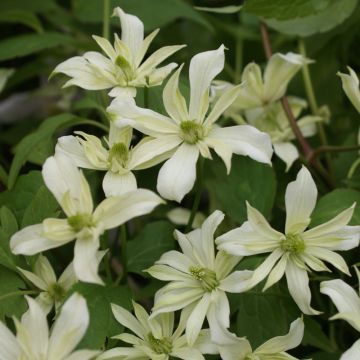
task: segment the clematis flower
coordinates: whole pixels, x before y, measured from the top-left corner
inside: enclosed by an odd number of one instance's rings
[[[78,167],[83,168],[107,171],[103,180],[103,188],[104,192],[107,197],[121,195],[127,192],[137,189],[137,181],[132,171],[143,169],[153,166],[164,160],[163,156],[154,157],[148,150],[147,142],[151,139],[147,137],[141,141],[134,147],[130,147],[132,135],[132,129],[129,127],[119,128],[110,122],[109,138],[105,141],[108,143],[104,146],[100,139],[95,136],[87,134],[83,132],[76,132],[77,136],[64,136],[59,138],[56,148],[56,153],[62,153],[68,156]]]
[[[67,292],[77,281],[73,266],[73,263],[70,263],[58,280],[54,271],[50,263],[46,257],[40,254],[34,266],[34,272],[32,272],[19,268],[18,269],[28,280],[38,288],[42,290],[36,300],[46,314],[50,312],[54,305],[57,312]]]
[[[122,347],[114,348],[103,353],[97,360],[113,359],[152,360],[167,360],[172,357],[188,360],[206,360],[201,353],[210,353],[214,354],[218,353],[217,347],[211,343],[208,330],[202,330],[199,335],[198,340],[192,347],[188,345],[183,334],[186,322],[186,316],[182,314],[179,324],[174,332],[174,313],[161,314],[156,319],[151,319],[145,309],[137,303],[133,302],[135,316],[121,306],[112,304],[112,311],[117,321],[125,327],[131,330],[135,335],[129,333],[125,333],[112,337],[132,345],[132,347]]]
[[[97,273],[99,263],[101,259],[98,255],[99,243],[99,237],[105,230],[114,228],[137,216],[147,214],[162,202],[161,198],[149,190],[139,189],[114,197],[107,198],[100,203],[94,211],[93,203],[89,186],[82,172],[64,155],[57,154],[57,156],[48,158],[44,164],[42,173],[46,185],[53,194],[65,213],[67,219],[45,219],[42,223],[26,227],[13,235],[10,242],[11,251],[16,254],[33,255],[43,251],[61,246],[76,239],[74,251],[74,270],[78,280],[102,284],[102,280]]]
[[[270,339],[253,351],[249,342],[249,341],[244,338],[235,338],[233,344],[225,345],[219,345],[219,349],[222,360],[276,360],[274,359],[283,360],[296,360],[296,358],[285,352],[296,347],[301,344],[304,332],[304,325],[303,320],[300,318],[291,323],[289,332],[288,334]]]
[[[360,99],[359,80],[355,72],[352,68],[348,67],[349,73],[349,74],[338,72],[337,75],[341,78],[343,90],[351,102],[358,112],[360,112]]]
[[[118,16],[120,20],[122,32],[120,40],[116,33],[113,47],[107,39],[94,35],[93,38],[106,55],[105,56],[98,52],[91,51],[87,52],[81,56],[75,56],[61,63],[54,69],[53,74],[62,73],[72,78],[65,83],[64,87],[75,85],[88,90],[95,90],[112,89],[109,94],[111,97],[124,96],[135,96],[137,87],[147,87],[160,85],[162,82],[177,65],[175,62],[161,67],[157,66],[174,53],[186,45],[165,46],[156,51],[145,60],[144,59],[146,53],[151,43],[160,29],[154,31],[144,39],[144,26],[140,19],[133,15],[126,14],[121,8],[117,7],[114,11],[114,15]]]
[[[320,285],[320,292],[329,296],[339,312],[339,313],[331,317],[330,320],[342,319],[346,321],[358,331],[360,332],[360,298],[353,288],[340,279],[335,279],[337,280],[323,281]],[[341,356],[340,360],[357,360],[360,353],[360,339],[354,343],[352,347]],[[359,274],[357,270],[358,278]]]
[[[201,228],[186,234],[175,231],[175,236],[182,251],[170,251],[162,255],[155,265],[151,267],[146,271],[156,278],[163,281],[171,281],[155,294],[155,304],[151,318],[155,318],[161,314],[183,309],[190,314],[186,323],[186,338],[189,345],[193,345],[197,338],[205,318],[208,320],[212,341],[219,342],[226,340],[226,330],[230,325],[229,321],[230,311],[226,292],[234,292],[238,293],[244,291],[247,283],[251,275],[251,271],[239,271],[231,272],[241,259],[241,257],[231,256],[220,250],[215,256],[214,241],[214,232],[225,216],[221,211],[216,211],[204,221]]]
[[[200,53],[194,56],[191,61],[189,70],[190,86],[190,96],[189,109],[178,87],[181,67],[174,73],[166,84],[163,93],[163,100],[168,116],[162,115],[151,110],[138,107],[132,99],[115,99],[108,109],[110,115],[119,127],[129,125],[144,133],[156,139],[147,143],[149,150],[156,156],[167,153],[168,160],[163,165],[158,176],[157,187],[158,191],[164,198],[181,202],[182,198],[192,189],[196,178],[196,166],[199,156],[211,159],[210,147],[221,157],[229,173],[231,168],[231,158],[233,153],[249,156],[257,161],[270,164],[272,150],[269,136],[248,125],[236,126],[221,128],[214,124],[237,97],[242,85],[236,87],[223,94],[208,114],[210,85],[215,76],[220,73],[224,66],[224,48],[223,44],[217,50]]]
[[[15,318],[15,324],[17,333],[16,338],[13,333],[0,321],[0,358],[3,360],[13,360],[17,359],[26,360],[89,360],[95,357],[100,351],[86,350],[74,350],[83,337],[87,329],[89,322],[89,315],[85,299],[80,295],[75,293],[63,305],[59,316],[55,322],[49,334],[49,329],[47,321],[46,314],[37,302],[29,297],[25,297],[28,303],[29,309],[22,317],[20,322]]]
[[[266,259],[254,272],[252,278],[249,282],[249,288],[257,284],[268,276],[264,289],[265,290],[280,280],[285,273],[289,290],[291,295],[304,314],[314,315],[320,313],[310,307],[311,297],[309,282],[308,271],[330,271],[323,261],[327,261],[339,270],[349,275],[349,271],[346,263],[342,257],[333,250],[347,250],[357,247],[359,243],[359,226],[347,226],[354,212],[354,205],[345,210],[329,221],[306,231],[311,219],[311,214],[316,204],[317,190],[315,183],[307,169],[303,166],[297,176],[296,181],[290,183],[287,187],[285,196],[286,214],[285,232],[282,233],[272,228],[259,211],[247,204],[248,221],[240,227],[220,236],[216,240],[219,249],[233,255],[242,256],[271,253]]]

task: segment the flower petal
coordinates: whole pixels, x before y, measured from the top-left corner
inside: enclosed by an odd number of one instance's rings
[[[289,142],[287,143],[274,143],[273,145],[275,154],[282,160],[285,162],[286,166],[286,173],[290,168],[295,160],[299,158],[299,154],[297,149],[296,146]]]
[[[359,80],[354,70],[348,66],[347,68],[348,68],[350,74],[346,74],[338,72],[337,75],[340,76],[342,82],[342,86],[345,93],[351,102],[358,112],[360,112],[360,99]]]
[[[248,290],[249,288],[249,281],[252,279],[253,271],[244,270],[242,271],[235,271],[228,276],[224,279],[220,281],[219,288],[220,289],[226,292],[236,293],[240,293]]]
[[[172,356],[182,359],[187,360],[191,359],[192,360],[205,360],[204,356],[202,354],[198,349],[194,348],[187,347],[184,347],[180,348],[175,348],[171,353]]]
[[[295,181],[288,184],[285,195],[286,213],[286,223],[285,230],[286,234],[297,234],[303,232],[309,224],[311,219],[310,218],[311,214],[315,207],[317,196],[317,190],[316,185],[309,172],[304,165],[299,172]]]
[[[11,331],[1,322],[0,323],[0,353],[2,360],[11,360],[18,359],[20,355],[20,351],[21,351],[18,343],[15,337]]]
[[[304,333],[304,323],[302,318],[298,318],[298,319],[291,323],[289,333],[283,336],[279,336],[271,339],[267,341],[259,347],[253,352],[256,354],[275,354],[287,351],[296,347],[301,343]]]
[[[232,152],[241,155],[248,156],[257,161],[264,163],[271,164],[271,158],[273,151],[269,135],[256,129],[255,127],[248,125],[239,125],[223,128],[213,128],[208,137],[223,141],[228,146],[232,149]]]
[[[132,218],[140,216],[151,212],[155,207],[163,202],[162,199],[153,192],[149,190],[142,189],[138,189],[118,196],[104,199],[95,210],[93,216],[95,221],[100,223],[106,229],[110,229],[119,226]]]
[[[287,263],[286,271],[285,272],[289,291],[292,297],[303,313],[309,315],[318,315],[320,312],[313,309],[310,304],[311,300],[311,292],[309,286],[309,280],[308,275],[306,270],[301,269],[294,264],[290,259]]]
[[[81,340],[83,337],[89,325],[89,314],[86,301],[82,296],[75,292],[63,305],[59,316],[55,322],[51,334],[49,343],[48,358],[51,359],[62,359],[71,353]]]
[[[78,350],[74,352],[69,356],[64,359],[65,360],[89,360],[94,358],[101,353],[100,351],[92,350]]]
[[[163,165],[158,174],[157,189],[160,195],[166,199],[173,200],[180,202],[187,193],[193,188],[196,177],[196,165],[199,155],[199,151],[196,146],[183,143],[177,150],[173,156]]]
[[[105,175],[102,183],[104,192],[106,197],[116,196],[125,194],[127,192],[134,191],[137,187],[137,183],[134,174],[130,171],[124,174],[114,173],[112,171],[108,171]]]
[[[355,342],[350,349],[349,349],[344,353],[342,355],[339,360],[357,360],[360,352],[360,340],[359,340]],[[359,111],[360,113],[360,110]]]
[[[189,70],[190,88],[189,118],[195,120],[200,123],[202,122],[209,106],[209,92],[211,81],[223,70],[225,58],[224,51],[224,45],[222,45],[216,50],[203,52],[196,55],[191,59]]]
[[[64,243],[68,242],[72,240],[76,237],[76,233],[73,229],[68,223],[67,219],[48,218],[44,220],[42,224],[43,226],[43,236],[55,242],[60,243]]]

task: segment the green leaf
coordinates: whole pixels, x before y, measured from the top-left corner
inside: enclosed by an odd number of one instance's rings
[[[119,287],[106,287],[93,284],[78,283],[72,287],[72,292],[77,292],[83,295],[86,300],[90,315],[90,323],[87,331],[79,346],[80,348],[97,349],[103,346],[107,337],[113,336],[122,333],[122,326],[116,322],[111,310],[111,303],[114,303],[127,309],[131,309],[131,294],[127,287],[123,286]]]
[[[27,135],[19,142],[15,148],[15,155],[9,171],[8,188],[11,189],[15,182],[21,168],[35,152],[39,152],[39,145],[53,136],[55,132],[61,129],[86,122],[87,121],[74,115],[66,113],[61,114],[45,119],[37,130]]]
[[[301,18],[319,13],[328,7],[333,3],[342,3],[344,0],[319,0],[315,1],[311,0],[294,0],[290,1],[286,0],[247,0],[243,9],[243,10],[254,14],[260,17],[268,19],[271,18],[279,20],[285,20],[297,18]]]
[[[56,0],[30,0],[32,1],[24,0],[1,0],[0,5],[0,12],[5,11],[10,9],[13,10],[18,10],[36,12],[46,12],[50,10],[56,9],[57,5],[55,1]]]
[[[329,352],[335,351],[334,346],[330,340],[326,336],[322,328],[318,322],[313,318],[309,317],[305,317],[304,321],[305,325],[305,330],[303,339],[302,343],[305,345],[311,345],[319,349]]]
[[[175,241],[173,235],[174,228],[173,225],[166,221],[158,221],[146,225],[139,235],[134,239],[128,243],[128,271],[138,273],[144,275],[143,271],[153,265],[155,261],[159,259],[164,252],[174,249],[175,245]]]
[[[343,0],[339,1],[333,1],[321,12],[301,18],[295,18],[290,20],[280,21],[273,19],[266,19],[266,23],[272,28],[280,32],[290,35],[294,35],[306,37],[318,33],[322,33],[331,30],[345,21],[353,12],[357,6],[358,0]]]
[[[119,6],[127,13],[135,15],[143,21],[145,26],[145,32],[160,27],[162,27],[171,22],[179,18],[185,18],[201,24],[209,29],[211,26],[203,17],[188,4],[181,0],[151,0],[151,3],[147,0],[112,0],[112,8]],[[101,1],[95,0],[73,0],[73,6],[74,12],[78,19],[84,22],[91,22],[98,23],[102,22],[103,6]],[[119,24],[117,17],[114,21],[115,24]]]
[[[29,34],[12,37],[4,40],[0,41],[0,61],[2,61],[25,56],[42,51],[43,50],[53,48],[64,45],[73,43],[73,38],[69,36],[58,33],[52,32],[46,32],[48,33],[36,34]]]
[[[0,13],[0,24],[1,22],[10,23],[20,23],[29,27],[35,30],[35,31],[39,33],[43,32],[43,29],[41,23],[38,18],[35,14],[29,11],[21,10],[6,10],[1,12]]]
[[[22,279],[14,272],[0,265],[0,318],[4,319],[4,316],[10,317],[15,316],[19,318],[26,309],[26,303],[23,295],[21,294],[20,289],[25,289],[26,287]]]
[[[229,175],[226,174],[226,170],[224,164],[218,160],[209,162],[205,172],[205,183],[211,197],[211,209],[219,209],[223,211],[236,222],[241,223],[247,219],[246,206],[246,201],[261,212],[264,216],[269,217],[274,201],[276,189],[276,182],[274,170],[270,166],[259,163],[247,157],[238,156],[234,156],[232,160],[232,167]]]
[[[332,219],[342,211],[350,207],[356,202],[357,204],[352,219],[349,224],[352,225],[360,225],[360,192],[355,190],[349,189],[337,189],[322,197],[318,202],[314,211],[311,217],[311,222],[310,227],[314,227]]]
[[[12,75],[14,73],[14,69],[4,68],[0,68],[0,94],[4,88],[8,80]]]
[[[18,229],[18,226],[17,221],[15,217],[11,211],[5,206],[2,206],[0,210],[0,220],[1,226],[4,232],[10,235],[14,234]]]
[[[40,223],[46,218],[57,217],[58,215],[59,206],[57,202],[53,196],[50,192],[45,186],[41,186],[30,203],[25,210],[21,225],[22,228],[34,224]]]

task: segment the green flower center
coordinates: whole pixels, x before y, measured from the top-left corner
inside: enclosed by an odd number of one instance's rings
[[[115,61],[115,64],[120,68],[122,73],[127,81],[131,81],[134,76],[133,71],[131,65],[126,58],[120,55],[118,55]]]
[[[65,289],[57,283],[53,283],[55,284],[52,284],[48,290],[48,291],[52,298],[58,301],[62,300],[64,297],[66,293]]]
[[[305,249],[305,243],[303,239],[300,235],[296,234],[287,234],[285,239],[281,241],[280,246],[283,251],[292,253],[297,254],[303,252]]]
[[[129,151],[127,146],[123,143],[115,143],[111,148],[109,152],[109,155],[108,160],[112,166],[118,167],[119,166],[123,168],[126,167],[129,160]]]
[[[148,340],[152,350],[158,354],[165,354],[167,355],[171,353],[172,349],[172,343],[170,338],[164,337],[160,339],[156,339],[151,332],[148,335]]]
[[[90,228],[95,226],[95,223],[93,219],[91,214],[77,214],[67,218],[68,223],[72,228],[75,232],[79,232],[83,229],[86,228]]]
[[[197,123],[193,120],[189,120],[187,121],[182,121],[180,125],[180,131],[181,129],[180,135],[183,140],[187,143],[192,144],[194,144],[201,140],[205,137],[205,133],[204,129],[202,125]]]
[[[210,270],[210,269],[192,266],[189,270],[192,276],[197,280],[201,282],[204,289],[209,292],[215,289],[219,284],[219,282],[214,271]]]

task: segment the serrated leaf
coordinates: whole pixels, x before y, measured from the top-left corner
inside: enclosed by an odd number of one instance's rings
[[[156,28],[161,27],[179,18],[185,18],[196,22],[210,29],[211,27],[208,22],[188,4],[180,0],[151,0],[150,5],[148,0],[112,0],[111,7],[112,8],[119,6],[127,13],[138,16],[144,23],[146,31],[152,30]],[[102,2],[95,0],[75,0],[73,3],[73,8],[76,16],[83,22],[102,22],[102,15],[103,11],[102,6]],[[114,22],[115,24],[119,24],[117,17]]]
[[[0,24],[1,22],[8,23],[20,23],[29,27],[39,33],[43,32],[43,29],[41,23],[38,18],[35,14],[29,11],[23,10],[6,10],[1,12],[0,13]]]
[[[40,223],[46,218],[57,217],[58,213],[59,207],[58,203],[50,192],[45,186],[41,186],[30,203],[25,210],[21,225],[21,228],[34,224]]]
[[[174,249],[175,245],[175,241],[173,235],[174,228],[172,224],[166,221],[159,221],[153,223],[147,224],[138,236],[128,243],[128,271],[138,273],[144,275],[143,271],[153,265],[155,261],[159,259],[164,252]]]
[[[73,38],[69,36],[58,33],[52,32],[46,32],[48,33],[36,34],[31,34],[21,35],[13,37],[7,38],[4,40],[0,41],[0,61],[2,61],[25,56],[47,49],[53,48],[62,45],[69,44],[73,43]]]
[[[310,227],[314,227],[323,223],[333,218],[337,215],[342,211],[350,207],[356,202],[357,204],[352,219],[349,224],[352,225],[360,225],[360,192],[355,190],[349,189],[335,189],[335,190],[327,194],[320,199],[317,204],[311,217],[311,222]]]
[[[261,212],[264,216],[269,217],[274,201],[276,189],[276,183],[275,174],[273,168],[255,161],[246,157],[234,156],[232,160],[232,166],[230,174],[227,176],[224,164],[220,160],[212,161],[206,166],[205,183],[210,193],[213,197],[212,202],[212,208],[220,209],[235,221],[241,223],[247,219],[246,206],[246,201]]]
[[[86,300],[90,315],[90,323],[86,333],[79,345],[79,348],[97,349],[103,346],[107,337],[108,337],[121,333],[122,326],[116,322],[111,310],[111,303],[117,304],[128,309],[131,309],[131,294],[127,287],[123,286],[113,287],[108,287],[84,283],[78,283],[73,286],[72,292],[77,292],[83,295]]]

